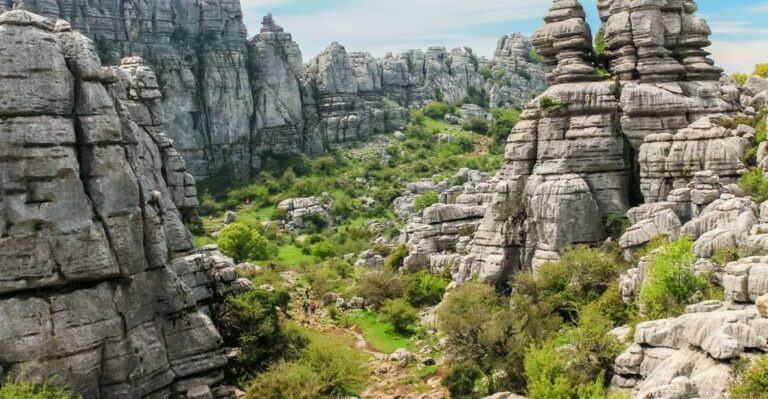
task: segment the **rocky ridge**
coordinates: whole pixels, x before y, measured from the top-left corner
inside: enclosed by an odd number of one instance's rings
[[[94,5],[83,5],[71,0],[20,0],[0,5],[0,12],[7,9],[29,10],[52,20],[63,19],[95,41],[97,51],[106,64],[115,64],[123,57],[140,56],[157,72],[159,88],[163,95],[161,106],[167,119],[167,133],[187,163],[189,172],[197,178],[206,177],[228,167],[236,175],[246,175],[259,167],[262,153],[321,153],[329,143],[360,139],[404,125],[408,107],[422,105],[427,101],[442,98],[455,103],[472,92],[485,93],[491,103],[500,106],[515,105],[542,90],[545,84],[540,66],[528,59],[529,41],[518,34],[501,38],[493,61],[478,58],[467,48],[453,49],[431,48],[425,53],[419,49],[377,60],[366,53],[349,53],[340,45],[334,44],[304,66],[300,48],[269,14],[265,17],[261,31],[249,40],[239,1],[226,0],[198,3],[190,1],[150,3],[110,0]],[[480,66],[492,66],[493,74],[485,78],[479,74]]]
[[[153,71],[138,57],[125,58],[119,67],[102,67],[94,43],[61,20],[54,26],[47,18],[16,9],[0,15],[0,85],[4,94],[0,103],[0,221],[0,258],[0,369],[3,374],[39,380],[57,375],[77,392],[89,398],[161,397],[220,382],[227,359],[214,320],[217,308],[214,281],[234,265],[213,248],[195,249],[183,220],[195,217],[197,203],[194,180],[186,171],[185,164],[166,133],[159,86]]]
[[[736,115],[745,99],[740,88],[707,58],[703,48],[709,45],[707,23],[694,14],[693,2],[627,4],[620,1],[601,1],[598,6],[602,23],[599,34],[606,47],[603,54],[595,55],[592,34],[581,5],[574,0],[556,0],[532,40],[543,61],[549,88],[525,107],[521,119],[508,138],[503,168],[485,184],[483,206],[487,209],[469,237],[469,245],[452,258],[454,280],[462,281],[476,274],[488,282],[502,283],[515,271],[558,259],[560,249],[573,244],[600,245],[608,237],[601,222],[611,214],[622,214],[640,203],[662,211],[656,203],[688,185],[695,173],[706,170],[727,186],[747,170],[741,156],[755,135],[746,125],[727,129],[729,118]],[[409,250],[425,266],[429,257],[444,258],[440,246],[424,245],[409,239]],[[638,246],[654,237],[649,233],[633,239]],[[710,197],[717,193],[701,188],[695,194]],[[690,198],[678,195],[682,202]]]
[[[571,244],[600,244],[608,237],[599,221],[614,213],[625,213],[633,204],[657,202],[675,189],[686,186],[696,172],[710,170],[724,183],[731,183],[746,170],[741,155],[750,138],[748,131],[723,128],[719,119],[735,116],[740,107],[740,89],[729,79],[722,79],[710,60],[701,57],[708,42],[706,23],[694,15],[690,3],[629,5],[619,1],[602,1],[599,8],[610,80],[602,77],[594,60],[591,31],[585,21],[585,13],[578,1],[555,0],[543,26],[534,34],[533,43],[542,56],[550,88],[526,106],[520,122],[509,135],[503,168],[496,177],[498,184],[494,202],[479,228],[470,255],[475,254],[486,263],[473,266],[483,275],[482,269],[513,270],[557,259],[559,250]],[[634,60],[630,73],[625,73],[629,60]]]

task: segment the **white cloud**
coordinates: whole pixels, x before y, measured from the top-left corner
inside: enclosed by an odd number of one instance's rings
[[[763,2],[765,3],[761,3],[749,6],[747,9],[748,12],[764,13],[768,12],[768,2]]]
[[[725,69],[727,73],[739,72],[750,73],[756,64],[768,62],[768,40],[756,40],[754,41],[714,41],[712,46],[706,49],[712,53],[712,58],[716,61],[716,65]]]
[[[758,28],[751,26],[751,22],[739,21],[723,21],[721,22],[714,22],[709,24],[713,32],[718,34],[741,35],[763,35],[768,34],[768,28]]]

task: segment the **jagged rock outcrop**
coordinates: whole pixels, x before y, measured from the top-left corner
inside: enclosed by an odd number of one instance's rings
[[[399,216],[407,221],[406,227],[402,230],[400,241],[407,245],[409,252],[402,265],[408,270],[415,271],[425,269],[437,274],[447,274],[456,275],[469,272],[461,269],[461,263],[490,201],[495,185],[490,183],[491,177],[484,173],[468,169],[463,169],[451,178],[437,183],[427,180],[409,184],[403,196],[395,199],[395,209]],[[438,203],[415,213],[413,207],[416,197],[429,192],[438,193]]]
[[[558,250],[573,244],[597,245],[607,238],[600,221],[613,213],[625,213],[633,204],[657,202],[687,185],[696,172],[707,170],[717,175],[724,185],[731,183],[746,170],[741,156],[755,134],[746,127],[731,129],[726,127],[739,108],[740,92],[730,79],[720,79],[721,70],[713,66],[702,49],[708,45],[709,30],[704,21],[694,15],[689,2],[669,2],[662,6],[654,2],[598,1],[602,24],[599,34],[606,52],[596,58],[591,35],[582,6],[575,0],[555,0],[543,26],[534,34],[533,43],[541,56],[550,86],[542,95],[529,103],[508,139],[504,165],[496,177],[500,182],[495,199],[479,228],[470,252],[483,261],[482,268],[501,271],[496,275],[505,276],[514,270],[558,259]],[[671,203],[645,212],[660,222],[634,227],[633,246],[648,241],[658,233],[649,229],[661,229],[676,235],[683,223],[675,213],[677,205]],[[694,190],[699,197],[711,196],[714,192],[703,186]],[[634,223],[648,219],[636,214]],[[669,201],[690,201],[688,197]]]
[[[0,102],[0,234],[0,361],[2,372],[39,380],[55,376],[88,398],[158,397],[221,381],[226,360],[220,337],[211,318],[211,282],[216,270],[232,265],[212,247],[196,251],[182,219],[195,215],[196,197],[194,182],[165,132],[161,94],[153,71],[139,58],[127,58],[120,67],[102,67],[94,43],[61,20],[55,28],[48,19],[19,9],[0,15],[0,87],[4,93]]]
[[[734,361],[741,358],[747,359],[768,351],[768,321],[761,312],[762,298],[768,290],[768,259],[764,255],[745,257],[723,267],[715,264],[712,258],[716,251],[738,248],[742,252],[766,254],[766,249],[753,244],[762,240],[765,231],[759,227],[766,215],[764,206],[760,209],[734,185],[724,185],[712,171],[698,172],[687,187],[674,190],[664,202],[643,205],[630,211],[630,219],[635,223],[622,238],[621,245],[631,250],[635,242],[646,242],[648,234],[656,234],[672,239],[684,234],[694,240],[693,253],[698,259],[692,266],[693,272],[709,277],[711,281],[723,287],[725,302],[708,301],[688,306],[685,314],[679,317],[641,323],[636,328],[633,345],[616,359],[612,386],[631,390],[633,397],[695,397],[705,399],[726,398]],[[649,258],[643,257],[636,268],[622,275],[620,282],[622,296],[627,300],[638,296],[645,279]]]
[[[206,177],[226,167],[239,175],[246,175],[260,166],[260,157],[264,152],[285,153],[321,153],[327,144],[368,137],[376,132],[389,131],[404,127],[408,108],[437,98],[457,102],[472,94],[489,100],[496,106],[516,105],[543,89],[544,83],[540,67],[524,53],[531,46],[522,36],[514,35],[502,39],[493,62],[493,78],[480,76],[479,68],[490,63],[479,59],[466,47],[449,52],[442,48],[431,48],[425,53],[418,50],[378,60],[365,53],[348,53],[335,43],[305,67],[298,45],[268,14],[265,18],[260,32],[248,41],[240,4],[238,0],[218,0],[199,4],[191,1],[148,3],[108,0],[96,6],[81,6],[74,0],[20,0],[3,3],[0,11],[13,8],[30,10],[53,20],[59,18],[69,21],[73,27],[95,41],[97,53],[110,64],[129,56],[140,56],[157,71],[159,89],[163,96],[161,104],[168,123],[167,132],[195,178]]]
[[[270,14],[264,17],[261,31],[251,39],[250,46],[252,50],[250,55],[255,124],[251,127],[253,136],[257,138],[256,147],[278,153],[290,153],[299,151],[314,152],[322,152],[322,145],[305,120],[302,81],[304,70],[302,54],[297,43],[292,40],[292,35],[276,24]]]
[[[167,120],[167,133],[187,163],[190,173],[199,177],[206,176],[224,164],[232,165],[240,173],[247,173],[251,167],[258,165],[258,158],[252,159],[250,148],[251,122],[253,107],[247,64],[246,32],[239,0],[218,0],[199,3],[192,1],[146,3],[137,1],[106,0],[97,6],[80,4],[72,0],[18,0],[14,7],[28,10],[54,20],[61,18],[71,23],[74,29],[88,36],[95,41],[98,53],[107,64],[118,63],[122,57],[140,56],[158,72],[158,79],[163,98],[161,105]]]

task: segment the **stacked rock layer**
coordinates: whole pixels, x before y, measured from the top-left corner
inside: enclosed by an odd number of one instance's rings
[[[120,67],[102,67],[94,43],[62,21],[54,26],[45,18],[19,9],[0,15],[0,122],[0,339],[0,363],[3,375],[40,380],[57,376],[86,398],[160,397],[221,381],[226,360],[208,305],[212,298],[208,271],[219,264],[232,263],[213,251],[195,251],[183,218],[194,216],[197,204],[194,180],[185,170],[185,164],[166,135],[158,82],[152,70],[139,58],[127,58]]]
[[[720,71],[704,56],[709,30],[704,21],[692,14],[692,2],[646,2],[600,1],[598,5],[603,25],[599,31],[606,48],[603,58],[596,56],[582,6],[576,0],[555,0],[543,26],[534,33],[533,42],[542,57],[550,87],[540,96],[528,104],[519,123],[508,138],[504,165],[497,177],[497,193],[482,222],[464,265],[472,274],[505,276],[514,270],[558,259],[559,250],[574,244],[598,244],[608,238],[600,222],[613,213],[624,213],[634,204],[663,201],[673,190],[686,187],[697,171],[711,171],[726,185],[745,172],[742,155],[751,138],[745,129],[726,129],[726,120],[739,109],[739,88],[728,79],[720,79]],[[607,62],[608,70],[600,71],[602,58]]]

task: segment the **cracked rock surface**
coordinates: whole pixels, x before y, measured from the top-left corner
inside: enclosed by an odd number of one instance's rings
[[[213,249],[195,251],[183,219],[194,217],[197,204],[194,180],[186,171],[185,164],[165,132],[163,107],[155,73],[138,57],[126,58],[120,67],[102,67],[93,42],[61,21],[54,26],[45,18],[19,9],[0,15],[0,129],[0,277],[0,364],[4,373],[16,373],[38,380],[57,375],[87,398],[158,397],[221,381],[226,360],[208,305],[212,298],[209,271],[224,259]]]

